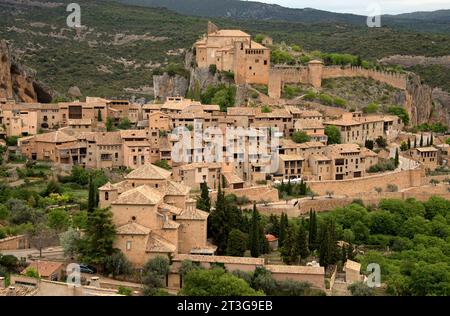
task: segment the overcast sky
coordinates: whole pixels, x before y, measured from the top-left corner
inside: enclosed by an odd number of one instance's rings
[[[381,10],[381,14],[394,14],[418,11],[430,11],[442,9],[450,9],[450,0],[380,0],[376,1],[366,0],[254,0],[254,1],[277,4],[288,7],[297,8],[303,8],[307,7],[342,13],[352,13],[364,15],[368,15],[368,11],[367,9],[370,3],[379,3]]]

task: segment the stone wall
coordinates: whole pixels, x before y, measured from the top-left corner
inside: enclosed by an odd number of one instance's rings
[[[294,83],[309,84],[319,88],[321,84],[317,82],[312,82],[317,76],[322,79],[345,77],[361,77],[370,78],[385,83],[402,90],[406,90],[407,86],[407,76],[403,74],[394,73],[371,70],[360,67],[323,66],[317,65],[310,65],[307,67],[285,67],[273,68],[270,70],[269,83],[269,96],[273,98],[280,98],[282,87],[284,83]],[[315,72],[322,72],[318,74]]]
[[[253,186],[249,187],[240,189],[233,189],[227,188],[224,190],[225,194],[234,194],[238,197],[242,197],[245,196],[252,202],[268,201],[269,202],[279,202],[278,194],[278,190],[269,186]],[[215,202],[217,195],[217,191],[213,191],[210,195],[212,201]]]
[[[424,172],[420,169],[415,169],[413,170],[406,170],[398,172],[393,172],[360,178],[355,178],[347,180],[323,181],[309,181],[308,184],[312,191],[320,195],[326,195],[328,191],[332,191],[336,195],[352,195],[358,192],[371,193],[376,194],[375,188],[380,187],[386,192],[387,185],[392,184],[397,186],[399,190],[412,187],[416,187],[422,185],[424,176]]]
[[[2,239],[0,239],[0,251],[3,250],[13,250],[30,248],[30,246],[28,240],[25,235],[20,235],[18,236],[9,237]]]
[[[318,212],[322,212],[332,210],[336,208],[347,206],[357,199],[362,201],[366,205],[378,205],[382,199],[401,199],[405,200],[409,198],[413,198],[419,201],[427,201],[430,197],[435,196],[450,200],[450,193],[447,185],[442,184],[435,186],[430,185],[406,189],[401,192],[386,192],[369,194],[363,193],[359,193],[344,197],[338,197],[314,199],[314,200],[307,198],[299,200],[299,204],[294,208],[291,203],[283,207],[279,204],[275,206],[265,206],[261,205],[257,207],[261,214],[268,215],[272,214],[281,215],[281,213],[285,213],[291,218],[306,214],[311,210]]]

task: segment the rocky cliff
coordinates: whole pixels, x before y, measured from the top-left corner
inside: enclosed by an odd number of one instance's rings
[[[420,76],[410,73],[407,84],[406,92],[403,100],[399,100],[399,104],[404,103],[406,108],[410,114],[411,125],[419,125],[425,123],[430,123],[439,122],[450,126],[450,94],[438,88],[433,88],[421,82]]]
[[[422,84],[419,76],[411,73],[409,76],[407,83],[405,104],[406,108],[410,114],[410,120],[412,125],[417,125],[429,122],[432,114],[433,108],[432,88],[424,84]]]
[[[0,98],[14,99],[20,102],[41,102],[46,103],[51,101],[54,94],[51,90],[41,83],[36,80],[34,71],[31,70],[20,64],[12,53],[10,47],[6,41],[2,40],[0,42]]]
[[[153,81],[154,95],[155,99],[164,100],[168,97],[175,96],[185,96],[188,89],[189,83],[188,79],[182,76],[178,75],[171,76],[165,72],[163,75],[157,75],[153,76]]]

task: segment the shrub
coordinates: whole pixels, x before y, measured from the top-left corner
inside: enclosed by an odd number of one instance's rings
[[[118,289],[118,294],[126,296],[132,296],[133,290],[129,288],[122,286],[121,285]]]

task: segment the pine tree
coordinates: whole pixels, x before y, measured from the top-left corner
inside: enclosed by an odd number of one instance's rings
[[[297,243],[296,245],[298,250],[297,251],[301,259],[306,259],[309,254],[308,244],[306,231],[305,230],[302,224],[301,224],[297,232]]]
[[[411,142],[410,138],[408,138],[407,145],[408,150],[411,149]]]
[[[286,237],[286,232],[288,224],[288,222],[287,215],[283,213],[281,214],[280,223],[280,232],[278,238],[279,243],[279,247],[282,247],[285,239]]]
[[[97,196],[97,190],[94,183],[92,173],[89,177],[88,192],[88,212],[93,212],[95,208],[96,208],[98,203]]]
[[[258,212],[256,208],[256,204],[254,204],[253,209],[251,222],[249,236],[249,242],[251,255],[256,258],[260,256],[261,254],[261,248],[260,229],[259,216]]]
[[[423,141],[424,143],[423,134],[421,134],[421,136],[419,144],[420,147],[423,147]]]
[[[399,153],[398,148],[396,148],[395,157],[395,161],[394,159],[395,163],[395,166],[398,167],[400,162],[399,159]]]

